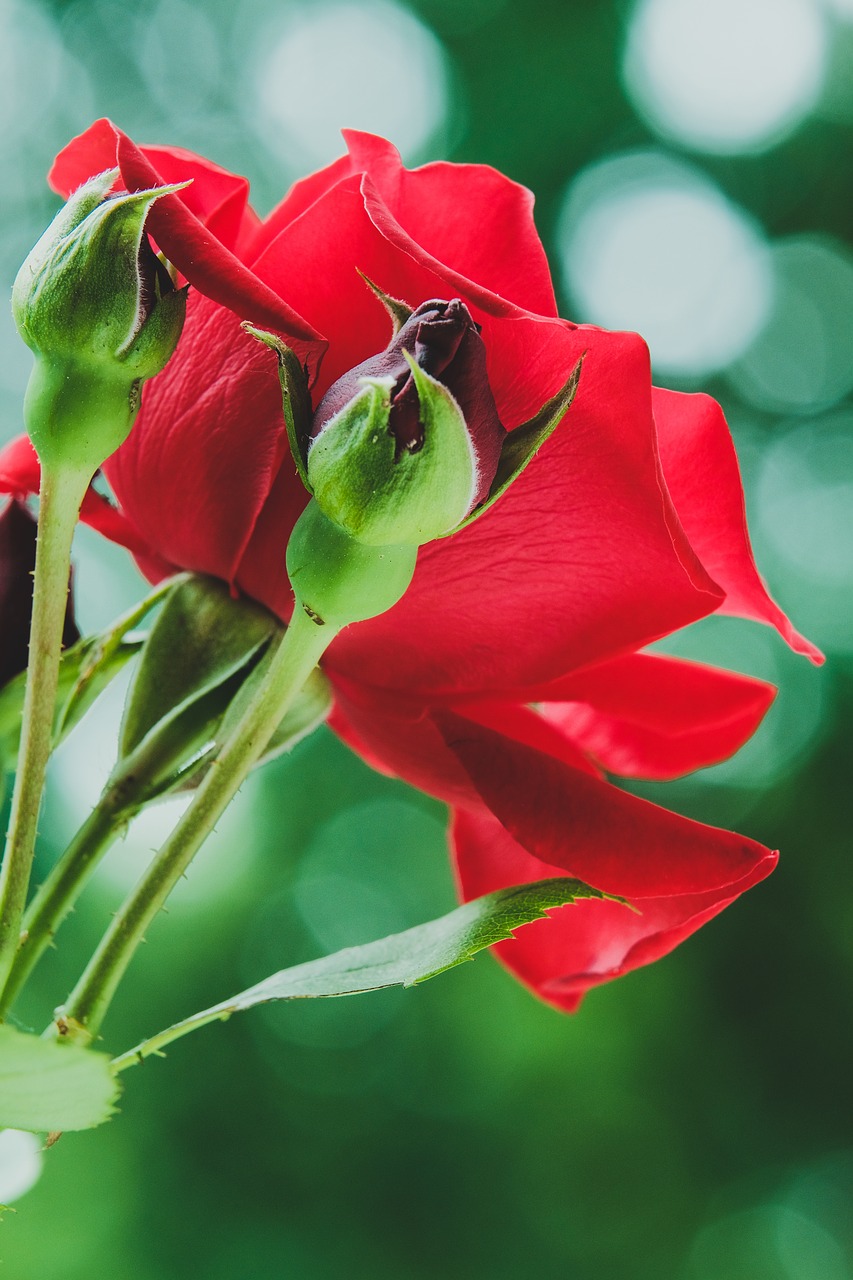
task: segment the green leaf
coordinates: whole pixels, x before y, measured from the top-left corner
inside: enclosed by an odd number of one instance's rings
[[[352,995],[394,986],[411,987],[472,958],[479,951],[511,937],[515,929],[543,917],[549,910],[586,898],[627,903],[572,878],[558,878],[513,887],[470,901],[439,919],[364,945],[351,947],[330,955],[277,973],[250,988],[159,1033],[114,1061],[117,1072],[157,1052],[174,1040],[213,1021],[225,1019],[236,1012],[271,1001]]]
[[[277,357],[283,412],[291,453],[299,475],[309,494],[314,494],[307,470],[307,459],[312,413],[306,370],[294,352],[275,334],[256,328],[247,321],[241,325],[243,330],[273,350]]]
[[[572,405],[579,383],[585,352],[577,362],[563,387],[552,397],[532,419],[507,433],[502,449],[496,474],[488,495],[482,504],[469,514],[452,532],[456,532],[476,520],[496,502],[531,462],[536,453],[551,435]]]
[[[273,616],[249,601],[233,599],[226,584],[197,574],[185,578],[170,594],[147,639],[126,706],[122,726],[120,747],[122,758],[131,755],[156,728],[171,720],[240,673],[280,627]]]
[[[95,700],[131,658],[137,654],[143,645],[144,636],[130,634],[144,617],[182,579],[178,578],[162,583],[140,603],[100,634],[82,639],[63,652],[60,663],[58,691],[55,705],[53,743],[55,748],[81,719]],[[6,769],[13,772],[17,763],[26,679],[26,672],[22,672],[0,690],[0,756]]]
[[[0,1026],[0,1127],[42,1132],[91,1128],[108,1120],[114,1111],[119,1089],[107,1056],[98,1052],[20,1032],[8,1026]]]
[[[262,764],[286,752],[325,721],[331,709],[333,701],[330,684],[320,669],[316,668],[308,678],[272,737],[258,763]],[[218,728],[213,752],[221,747],[238,723],[263,679],[272,656],[271,647],[263,656],[234,697]]]
[[[393,328],[392,337],[396,335],[413,314],[413,309],[404,302],[387,294],[364,273],[357,268],[358,273],[373,293],[381,302],[391,319]]]

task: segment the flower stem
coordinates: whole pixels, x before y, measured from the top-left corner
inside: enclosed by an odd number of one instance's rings
[[[119,984],[145,932],[260,755],[288,709],[337,632],[337,627],[316,625],[299,606],[249,707],[207,772],[188,810],[118,912],[64,1007],[57,1014],[56,1028],[84,1043],[94,1038]]]
[[[5,987],[20,943],[21,926],[30,879],[44,779],[51,748],[62,634],[67,604],[72,539],[81,503],[91,478],[90,474],[65,467],[43,469],[39,512],[29,662],[23,712],[19,761],[12,801],[11,819],[0,877],[0,992]]]
[[[90,875],[112,844],[127,819],[125,809],[116,807],[108,789],[80,828],[44,883],[39,887],[23,917],[22,940],[0,1001],[0,1016],[4,1015],[13,1004],[23,986],[75,902]]]

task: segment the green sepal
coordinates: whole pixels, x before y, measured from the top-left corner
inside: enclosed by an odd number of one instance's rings
[[[412,987],[473,958],[479,951],[512,937],[517,928],[544,917],[549,910],[582,900],[614,901],[629,907],[625,899],[610,895],[572,878],[556,878],[508,888],[473,900],[435,920],[361,946],[351,947],[325,957],[281,971],[250,988],[163,1031],[114,1060],[114,1069],[119,1072],[161,1050],[165,1045],[213,1021],[226,1019],[236,1012],[273,1001],[353,995],[395,986]]]
[[[63,652],[60,662],[58,687],[53,724],[53,747],[57,746],[82,718],[96,699],[113,679],[142,648],[145,636],[132,633],[145,616],[180,579],[171,579],[161,584],[140,603],[99,634],[83,638]],[[0,756],[6,768],[13,772],[17,762],[26,679],[26,672],[22,672],[0,690]]]
[[[382,304],[391,319],[393,331],[392,336],[396,335],[406,322],[412,317],[413,309],[406,303],[387,294],[363,272],[357,268],[358,273],[375,296]]]
[[[260,647],[268,642],[279,626],[271,614],[248,600],[232,598],[226,583],[198,574],[185,577],[170,593],[149,634],[127,700],[120,735],[120,755],[131,754],[159,723],[163,722],[226,681],[242,669]]]
[[[92,1128],[108,1120],[113,1113],[120,1090],[108,1056],[102,1053],[23,1033],[5,1024],[0,1027],[0,1128],[12,1128],[39,1133]]]
[[[361,378],[362,390],[325,424],[312,443],[307,464],[316,500],[325,513],[358,541],[373,546],[424,544],[456,528],[470,507],[475,486],[476,463],[466,423],[457,402],[445,386],[422,369],[408,351],[402,353],[411,370],[418,398],[423,442],[418,450],[401,449],[389,427],[393,378]]]
[[[308,445],[312,414],[307,373],[296,354],[275,334],[258,329],[245,321],[241,327],[246,332],[274,351],[278,362],[278,371],[281,390],[283,411],[291,453],[299,475],[309,494],[314,494],[307,468]]]
[[[322,511],[316,500],[312,499],[299,518],[288,543],[285,563],[298,605],[318,626],[327,626],[336,631],[350,624],[376,616],[391,608],[402,596],[410,584],[416,564],[417,547],[409,544],[381,546],[368,545],[355,539]]]
[[[187,575],[170,594],[148,635],[127,700],[120,733],[119,757],[106,788],[128,814],[181,785],[186,775],[197,770],[199,758],[209,750],[230,704],[263,651],[283,628],[273,616],[250,601],[232,598],[226,583],[199,575]]]
[[[36,354],[54,360],[113,366],[128,361],[145,326],[162,301],[156,275],[150,313],[143,310],[139,260],[147,216],[155,200],[186,188],[188,182],[111,196],[104,192],[106,180],[115,176],[109,173],[96,178],[73,196],[27,257],[16,278],[12,298],[13,313],[22,337]],[[181,330],[169,334],[169,350],[154,357],[149,348],[144,361],[135,356],[127,368],[138,377],[150,377],[165,364]]]
[[[585,352],[577,362],[564,385],[540,410],[532,419],[507,433],[502,449],[494,481],[484,502],[473,510],[452,532],[465,527],[485,513],[503,494],[525,469],[538,451],[554,431],[573,403],[578,388]]]
[[[109,194],[115,171],[94,178],[70,198],[28,256],[17,275],[12,294],[13,315],[20,335],[37,356],[24,401],[25,426],[44,468],[67,468],[89,477],[125,441],[139,408],[141,383],[164,368],[180,336],[185,316],[186,290],[175,290],[167,269],[155,255],[145,235],[145,221],[154,201],[185,188],[188,183],[172,184],[137,192]]]

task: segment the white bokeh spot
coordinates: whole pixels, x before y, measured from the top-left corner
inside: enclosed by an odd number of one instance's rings
[[[560,223],[560,250],[566,283],[574,305],[573,319],[641,333],[649,343],[656,372],[700,377],[724,368],[751,344],[767,317],[772,295],[772,277],[766,245],[757,225],[698,170],[654,152],[633,152],[607,159],[582,172],[568,190]]]
[[[333,0],[322,3],[301,5],[288,9],[281,25],[271,31],[265,48],[259,53],[256,75],[257,107],[269,146],[291,162],[296,147],[306,163],[317,165],[328,162],[342,151],[341,127],[357,128],[389,137],[406,156],[423,149],[446,120],[448,96],[447,69],[442,46],[430,30],[411,13],[388,0]]]
[[[639,0],[632,17],[624,58],[624,83],[635,106],[656,131],[699,149],[723,153],[758,150],[778,142],[814,108],[822,90],[827,64],[829,34],[825,13],[813,0]]]
[[[0,1205],[10,1205],[19,1199],[35,1185],[41,1173],[43,1161],[42,1148],[39,1138],[32,1133],[13,1129],[0,1130]]]

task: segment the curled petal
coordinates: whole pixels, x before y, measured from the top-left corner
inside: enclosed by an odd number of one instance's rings
[[[557,310],[547,259],[533,220],[534,197],[530,191],[489,166],[435,162],[414,170],[406,170],[394,145],[377,136],[352,130],[343,130],[354,171],[368,174],[386,207],[408,236],[447,268],[482,285],[496,295],[543,316],[556,317]]]
[[[768,855],[767,850],[747,838],[690,821],[586,774],[532,746],[514,741],[498,731],[474,725],[467,719],[448,711],[433,714],[452,752],[463,765],[480,798],[513,837],[534,856],[607,892],[633,899],[691,895],[726,889],[750,874]]]
[[[665,479],[686,534],[709,574],[726,593],[719,611],[763,622],[776,628],[794,651],[809,657],[815,664],[824,661],[821,652],[795,630],[786,616],[771,598],[755,564],[748,535],[741,480],[736,453],[721,407],[711,397],[654,389],[653,400]]]
[[[647,897],[638,892],[630,896],[634,912],[619,903],[584,901],[550,913],[549,918],[526,927],[514,940],[499,944],[494,950],[502,963],[540,998],[562,1010],[574,1012],[586,991],[663,957],[774,868],[777,855],[755,844],[751,865],[740,873],[734,865],[729,884],[691,893],[676,893]],[[463,901],[514,884],[565,874],[565,863],[543,861],[526,850],[486,808],[456,810],[450,829],[458,881]],[[682,820],[686,827],[696,827],[697,851],[714,835],[725,841],[729,834]],[[573,832],[566,832],[566,844],[572,843]]]
[[[160,248],[183,275],[201,293],[257,325],[271,327],[306,345],[317,359],[322,351],[322,337],[249,269],[231,249],[239,246],[241,237],[252,238],[253,220],[245,217],[247,189],[243,181],[200,158],[174,149],[140,149],[110,121],[102,118],[69,144],[57,157],[49,178],[53,188],[66,196],[88,178],[118,163],[123,181],[130,192],[164,184],[156,163],[159,159],[172,174],[194,179],[187,191],[163,197],[152,210],[147,225]],[[227,242],[218,238],[221,230]]]
[[[538,702],[546,720],[608,771],[628,777],[671,779],[718,762],[732,755],[755,731],[776,695],[774,687],[758,679],[696,663],[652,654],[634,654],[589,668],[550,683],[513,691],[514,696],[525,702]]]

